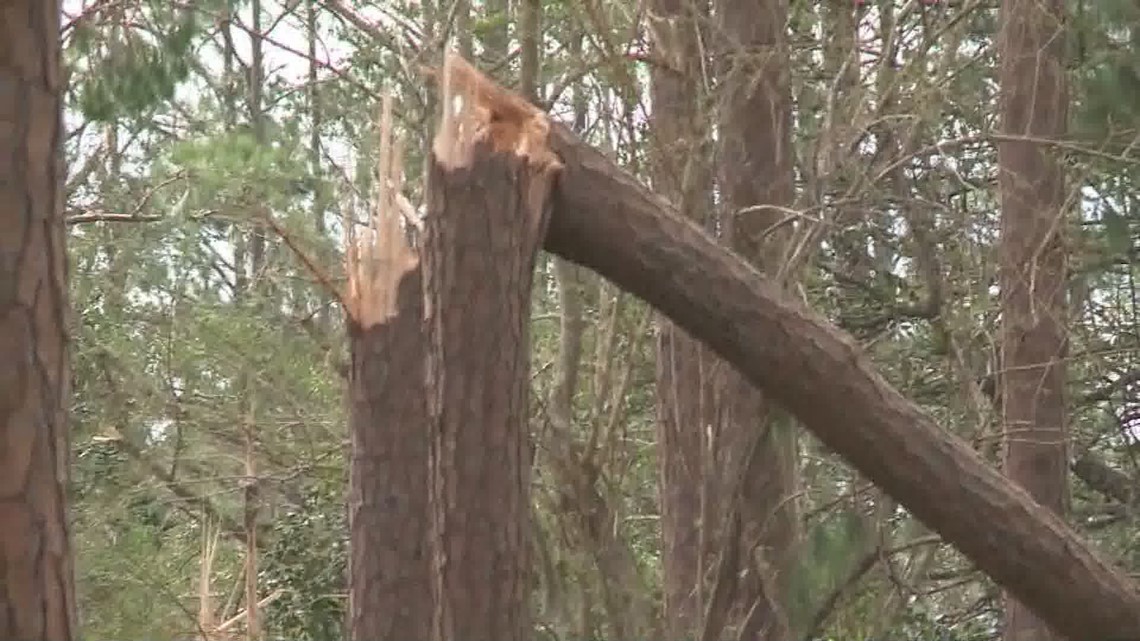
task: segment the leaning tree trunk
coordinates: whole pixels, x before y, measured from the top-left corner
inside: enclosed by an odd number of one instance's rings
[[[561,125],[552,125],[548,141],[560,163],[545,248],[596,271],[660,310],[738,369],[828,446],[958,549],[1062,634],[1072,637],[1133,641],[1140,638],[1140,586],[1102,560],[1066,523],[989,465],[964,441],[935,423],[929,415],[887,383],[854,340],[781,290],[617,166]],[[494,117],[502,110],[530,111],[533,122],[544,123],[538,110],[486,80],[479,83],[481,110]],[[518,115],[507,123],[525,121],[528,116]]]
[[[54,0],[7,0],[0,8],[0,228],[0,445],[0,639],[66,641],[77,637],[73,566],[67,515],[69,440],[66,408],[69,396],[70,368],[66,323],[68,304],[62,190],[65,168],[62,159],[61,97],[64,85],[60,64],[60,4]]]
[[[395,210],[402,177],[399,146],[394,150],[390,136],[391,103],[386,98],[381,126],[380,159],[371,222],[359,244],[350,230],[348,252],[349,293],[346,300],[352,365],[349,379],[351,448],[349,499],[350,546],[348,627],[350,639],[361,641],[394,641],[430,638],[432,606],[430,556],[428,546],[428,429],[425,377],[426,340],[423,317],[423,292],[419,259],[407,244]]]
[[[548,221],[550,186],[558,165],[546,147],[546,119],[527,110],[528,104],[516,97],[517,104],[488,101],[486,91],[493,88],[456,58],[450,58],[443,71],[445,113],[432,153],[423,254],[428,350],[431,527],[434,550],[434,596],[433,639],[484,641],[520,640],[532,637],[529,615],[530,568],[529,493],[531,466],[528,433],[529,354],[528,329],[533,271]],[[454,95],[464,97],[457,113]]]
[[[552,210],[545,248],[595,271],[648,302],[732,364],[836,452],[1064,634],[1076,637],[1121,640],[1140,639],[1140,587],[1099,558],[1064,522],[983,461],[966,442],[935,424],[930,416],[883,380],[854,340],[787,295],[658,196],[652,194],[606,156],[580,141],[562,125],[551,125],[548,140],[561,165],[552,198]],[[483,110],[495,116],[497,102],[505,109],[528,111],[538,120],[538,110],[486,80],[478,84]],[[515,115],[507,125],[527,118]]]
[[[684,220],[668,202],[654,195],[599,152],[581,142],[562,126],[552,127],[551,144],[563,163],[554,197],[546,249],[595,270],[664,313],[731,363],[826,444],[1049,622],[1056,630],[1075,638],[1140,639],[1140,586],[1104,562],[1061,520],[987,464],[966,442],[935,424],[930,416],[883,380],[854,340],[790,297],[692,223]]]
[[[1066,336],[1066,274],[1064,173],[1059,151],[1044,144],[1014,138],[1057,139],[1066,132],[1068,103],[1064,63],[1064,3],[1060,0],[1004,0],[1001,7],[1000,75],[1003,140],[998,143],[999,185],[1001,200],[1001,392],[1007,475],[1025,488],[1038,503],[1063,516],[1067,508],[1066,404],[1064,399]],[[1037,641],[1057,637],[1042,620],[1015,598],[1007,595],[1004,637],[1007,641]]]

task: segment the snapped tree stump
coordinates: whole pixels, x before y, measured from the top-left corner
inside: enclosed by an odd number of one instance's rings
[[[430,459],[431,535],[434,548],[434,640],[521,641],[533,637],[528,609],[530,586],[530,462],[528,428],[530,298],[534,267],[547,228],[551,183],[560,165],[546,147],[547,119],[518,98],[492,100],[488,82],[454,59],[445,64],[443,75],[443,121],[435,139],[428,183],[424,243],[425,316],[428,330],[427,387],[431,436]]]
[[[394,641],[429,638],[432,617],[431,570],[428,542],[428,453],[429,441],[425,379],[426,340],[424,327],[422,275],[418,255],[407,245],[395,209],[402,178],[399,147],[391,138],[391,100],[386,98],[380,128],[380,158],[376,193],[372,204],[368,229],[357,235],[352,221],[347,221],[348,327],[351,362],[349,381],[349,418],[351,442],[349,493],[349,638],[358,641]]]

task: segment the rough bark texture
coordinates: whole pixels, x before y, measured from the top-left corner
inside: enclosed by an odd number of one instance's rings
[[[656,361],[658,486],[661,521],[664,610],[669,639],[689,638],[699,622],[702,610],[702,551],[702,460],[704,451],[702,433],[706,425],[706,414],[702,410],[702,346],[663,316],[659,316]]]
[[[852,339],[789,297],[715,240],[597,151],[579,141],[562,126],[551,130],[551,145],[564,164],[555,193],[546,249],[593,269],[653,305],[740,370],[774,401],[794,414],[806,428],[963,553],[1000,584],[1041,615],[1060,632],[1073,637],[1121,640],[1140,639],[1140,587],[1099,558],[1062,520],[985,463],[965,442],[936,425],[930,416],[886,383]]]
[[[783,221],[793,198],[793,160],[791,144],[791,97],[788,56],[785,44],[786,0],[717,0],[716,13],[724,52],[720,58],[719,165],[720,186],[728,212],[725,228],[730,245],[770,277],[777,277],[792,226]],[[738,501],[741,523],[739,541],[723,541],[721,546],[740,545],[741,567],[733,571],[743,576],[736,597],[741,639],[794,638],[787,605],[790,552],[797,535],[798,517],[794,498],[797,462],[796,425],[767,410],[764,394],[734,368],[724,366],[719,401],[722,420],[717,451],[730,475],[725,481],[723,503]]]
[[[679,639],[693,635],[703,610],[704,522],[702,518],[704,435],[709,416],[702,401],[707,387],[702,364],[707,350],[662,315],[657,316],[656,376],[658,484],[661,517],[664,612],[668,638]],[[700,52],[697,40],[695,14],[696,0],[652,0],[650,18],[656,54],[670,66],[651,66],[651,114],[654,185],[674,202],[681,203],[681,213],[691,216],[702,210],[692,205],[697,191],[709,191],[708,171],[698,149],[703,133],[698,122]]]
[[[384,323],[366,327],[349,322],[352,365],[349,385],[352,447],[349,504],[350,551],[349,638],[361,641],[391,641],[429,639],[432,613],[430,552],[428,548],[428,428],[425,381],[425,348],[421,270],[415,267],[400,278],[394,304],[398,311]]]
[[[51,0],[10,0],[0,5],[0,364],[0,639],[64,641],[77,637],[72,553],[66,512],[69,454],[67,412],[70,372],[66,318],[68,302],[64,228],[62,211],[61,100],[59,2]]]
[[[424,245],[424,266],[429,344],[428,379],[431,438],[430,454],[435,610],[432,638],[439,640],[506,641],[532,638],[528,606],[530,583],[528,404],[528,332],[532,274],[548,218],[548,176],[524,157],[492,152],[486,143],[476,143],[471,162],[453,165],[433,159]]]
[[[1066,406],[1064,395],[1066,338],[1066,249],[1064,245],[1064,174],[1059,151],[1034,142],[1005,139],[998,146],[1001,211],[1002,372],[1000,378],[1007,475],[1022,486],[1042,505],[1063,516],[1067,507]],[[1004,0],[1001,9],[1001,113],[1003,134],[1055,140],[1066,132],[1068,101],[1064,64],[1064,3],[1059,0]],[[1007,641],[1037,641],[1056,637],[1042,620],[1015,599],[1007,597],[1004,637]]]

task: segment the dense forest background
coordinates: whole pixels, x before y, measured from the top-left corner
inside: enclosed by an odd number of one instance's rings
[[[734,197],[725,169],[724,103],[752,78],[722,73],[719,61],[732,42],[724,21],[697,2],[594,0],[291,0],[65,1],[67,215],[73,325],[72,519],[82,628],[88,638],[186,638],[239,631],[231,620],[250,602],[245,568],[254,567],[265,639],[345,639],[347,540],[348,357],[341,310],[326,283],[344,284],[344,220],[366,218],[376,181],[381,96],[394,97],[393,129],[404,141],[405,199],[416,221],[437,106],[425,71],[448,43],[502,83],[532,98],[559,120],[719,234]],[[790,95],[789,201],[777,218],[824,221],[795,254],[787,289],[857,338],[891,382],[998,466],[1002,463],[999,363],[998,3],[990,0],[845,2],[789,2],[778,64]],[[706,477],[727,464],[719,458],[696,465],[693,553],[701,587],[670,585],[677,527],[662,518],[662,483],[671,488],[661,423],[668,420],[660,340],[672,331],[645,304],[586,270],[542,254],[536,276],[531,314],[530,432],[533,440],[533,638],[554,639],[648,638],[665,634],[667,593],[696,591],[701,613],[715,597],[716,532],[732,495]],[[1064,155],[1065,311],[1068,519],[1106,555],[1140,572],[1136,440],[1140,435],[1140,301],[1135,264],[1140,218],[1136,146],[1140,116],[1140,5],[1130,0],[1069,1],[1063,64],[1069,84],[1068,134],[1044,143]],[[1002,630],[1002,594],[983,574],[805,433],[796,433],[773,463],[795,491],[780,591],[789,629],[804,639],[993,639]],[[698,439],[678,450],[699,461],[712,447]],[[843,403],[840,389],[820,388],[820,402]],[[785,436],[797,431],[789,418],[774,417]],[[670,95],[661,74],[685,79]],[[758,256],[756,263],[780,270],[782,261]],[[244,543],[256,531],[256,564]]]

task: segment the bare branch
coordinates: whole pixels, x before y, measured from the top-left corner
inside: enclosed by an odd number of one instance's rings
[[[163,220],[163,216],[132,214],[122,214],[98,211],[90,211],[83,214],[78,214],[67,217],[65,221],[67,225],[74,225],[98,222],[115,222],[122,223],[153,222]]]

